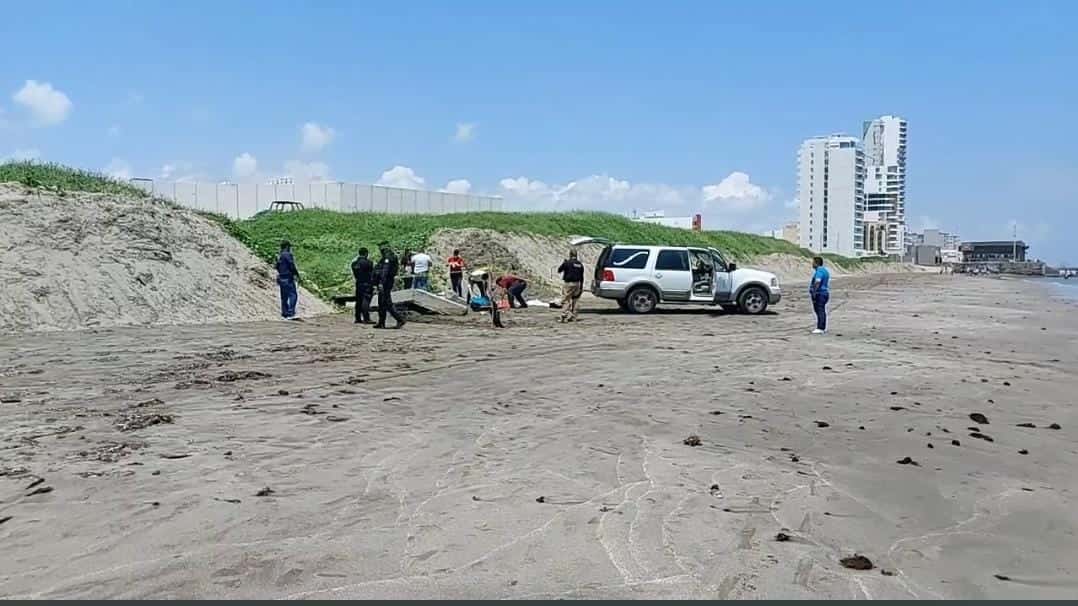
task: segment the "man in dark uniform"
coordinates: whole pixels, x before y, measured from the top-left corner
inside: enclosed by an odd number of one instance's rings
[[[359,249],[357,257],[353,260],[351,267],[355,281],[355,324],[371,324],[369,309],[370,303],[373,296],[374,278],[374,266],[368,257],[368,249],[364,247]]]
[[[399,268],[399,261],[386,241],[379,244],[381,258],[376,272],[378,279],[378,321],[373,328],[386,329],[386,314],[392,315],[397,323],[395,328],[399,329],[405,324],[406,320],[394,307],[391,295]]]

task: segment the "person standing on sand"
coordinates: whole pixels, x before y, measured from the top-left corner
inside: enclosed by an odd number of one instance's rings
[[[386,329],[386,314],[391,315],[397,323],[395,328],[401,329],[407,320],[395,309],[392,299],[392,292],[399,269],[399,263],[387,241],[379,244],[381,256],[376,273],[378,280],[378,321],[373,328],[380,329]]]
[[[371,324],[369,309],[370,303],[373,296],[374,278],[374,267],[368,256],[368,249],[364,247],[359,249],[358,256],[351,262],[351,267],[355,281],[355,324]]]
[[[557,270],[562,276],[564,282],[562,303],[563,311],[559,321],[564,323],[577,320],[578,303],[583,291],[584,273],[585,267],[578,259],[576,250],[570,250],[568,259],[564,260]]]
[[[817,320],[817,326],[812,332],[816,334],[822,334],[826,332],[827,327],[826,306],[829,300],[829,288],[830,274],[828,269],[824,267],[823,258],[818,256],[813,258],[814,273],[810,285],[810,295]]]
[[[277,281],[280,289],[282,318],[289,320],[294,319],[298,295],[296,284],[299,278],[299,274],[295,264],[289,241],[285,240],[280,243],[280,251],[276,261]]]
[[[451,285],[451,290],[453,294],[462,298],[466,298],[462,280],[465,267],[465,262],[460,255],[461,251],[459,249],[455,249],[452,256],[447,261]]]
[[[496,280],[495,284],[499,287],[505,290],[508,294],[510,308],[519,308],[524,309],[529,306],[523,296],[523,292],[527,287],[526,281],[510,273],[502,276]]]
[[[432,262],[431,256],[421,251],[412,255],[411,259],[413,279],[412,288],[422,290],[428,290],[429,280],[429,272]]]

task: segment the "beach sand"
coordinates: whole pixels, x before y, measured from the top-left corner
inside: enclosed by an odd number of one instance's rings
[[[12,336],[0,347],[0,597],[51,598],[1066,598],[1078,594],[1078,410],[1078,306],[1027,282],[955,276],[880,276],[835,280],[830,335],[812,337],[809,302],[793,285],[771,314],[753,318],[701,309],[665,310],[651,316],[622,315],[604,301],[589,300],[581,324],[558,325],[553,310],[508,313],[509,329],[494,333],[480,317],[409,324],[402,332],[355,328],[346,314],[306,321],[111,329]],[[845,569],[839,559],[861,553],[875,564],[872,570]]]

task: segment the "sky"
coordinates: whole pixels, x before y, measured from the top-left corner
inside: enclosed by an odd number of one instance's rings
[[[285,175],[501,195],[511,208],[589,208],[614,212],[665,210],[669,216],[702,212],[705,228],[764,231],[796,218],[796,151],[802,139],[823,134],[860,134],[861,121],[889,113],[909,120],[907,217],[911,228],[937,227],[971,239],[1010,239],[1013,225],[1036,257],[1078,265],[1078,75],[1078,2],[807,2],[469,1],[454,2],[112,1],[80,2],[41,0],[7,5],[0,26],[0,159],[25,158],[58,162],[124,177],[252,182]]]

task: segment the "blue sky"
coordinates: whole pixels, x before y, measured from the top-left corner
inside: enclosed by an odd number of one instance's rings
[[[910,120],[908,213],[912,227],[939,226],[972,238],[1008,238],[1013,220],[1041,258],[1078,264],[1078,246],[1071,234],[1078,209],[1078,35],[1078,4],[1067,2],[900,3],[564,2],[206,2],[115,1],[10,3],[0,24],[0,157],[38,158],[131,176],[249,180],[291,173],[498,194],[522,205],[704,213],[706,228],[769,229],[794,216],[795,154],[801,139],[836,132],[859,133],[862,120],[893,112]]]

